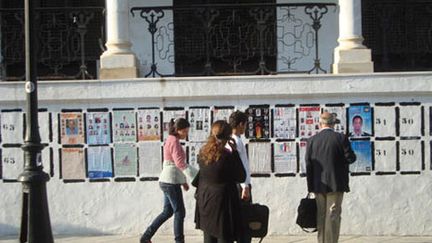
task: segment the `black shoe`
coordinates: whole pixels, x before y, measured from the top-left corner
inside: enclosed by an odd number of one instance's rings
[[[152,243],[150,239],[146,239],[143,235],[140,239],[140,243]]]

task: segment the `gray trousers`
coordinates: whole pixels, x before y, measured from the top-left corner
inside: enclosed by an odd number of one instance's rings
[[[341,208],[343,197],[343,192],[333,192],[329,193],[315,193],[317,206],[317,218],[318,240],[319,243],[338,243],[339,235],[340,232],[341,216],[342,209]]]

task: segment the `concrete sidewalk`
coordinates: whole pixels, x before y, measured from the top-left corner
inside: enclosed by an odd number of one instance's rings
[[[339,242],[354,243],[379,243],[383,242],[388,243],[432,243],[432,236],[355,236],[341,236]],[[116,242],[123,243],[139,243],[139,236],[106,235],[104,236],[66,236],[58,235],[54,236],[55,242],[60,243],[112,243]],[[312,235],[290,236],[267,236],[262,243],[312,243],[316,242],[316,234],[310,234]],[[163,235],[157,235],[151,240],[155,243],[168,243],[173,242],[173,236]],[[186,243],[202,243],[202,236],[198,235],[190,236],[192,235],[186,235]],[[14,243],[18,241],[16,236],[6,237],[0,236],[0,243]],[[259,239],[255,239],[251,242],[258,243]]]

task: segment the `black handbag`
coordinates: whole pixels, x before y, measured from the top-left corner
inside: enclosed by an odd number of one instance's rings
[[[267,234],[268,229],[269,213],[269,209],[267,206],[259,204],[242,204],[242,215],[245,233],[250,236],[256,238],[261,238],[260,243]]]
[[[297,210],[297,217],[296,222],[302,229],[304,231],[308,233],[312,233],[317,231],[317,207],[315,198],[311,198],[311,194],[309,192],[306,197],[302,199],[301,200]]]

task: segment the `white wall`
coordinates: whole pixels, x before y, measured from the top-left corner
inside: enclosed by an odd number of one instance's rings
[[[316,104],[369,102],[372,106],[377,102],[396,102],[396,107],[401,102],[420,102],[425,109],[425,135],[421,137],[425,144],[425,169],[418,175],[402,175],[399,171],[394,175],[379,176],[373,172],[368,176],[359,176],[351,177],[351,191],[344,197],[342,234],[383,235],[432,235],[432,209],[430,205],[430,193],[432,189],[429,124],[429,108],[432,104],[432,73],[390,73],[367,75],[312,75],[229,77],[116,80],[68,81],[40,82],[39,87],[40,108],[47,108],[53,118],[53,141],[48,144],[54,151],[54,176],[47,184],[50,215],[54,234],[140,234],[162,208],[162,195],[155,181],[115,182],[112,179],[108,182],[93,183],[88,181],[77,183],[65,183],[59,178],[58,131],[57,114],[63,109],[108,108],[111,112],[113,108],[126,107],[133,108],[153,106],[160,107],[181,106],[186,108],[197,105],[202,106],[232,105],[238,107],[246,107],[253,104],[269,104],[271,108],[276,104]],[[267,178],[252,178],[254,201],[270,206],[271,211],[269,234],[303,234],[294,222],[299,201],[306,193],[306,180],[298,175],[294,177],[277,177],[273,174]],[[2,194],[0,201],[0,235],[16,234],[19,230],[20,221],[21,185],[2,181],[0,187]],[[0,84],[0,110],[23,108],[25,96],[24,83],[4,82]],[[193,190],[185,193],[186,211],[185,230],[187,234],[199,234],[193,223],[194,207]],[[160,233],[172,234],[172,220],[160,228]]]

